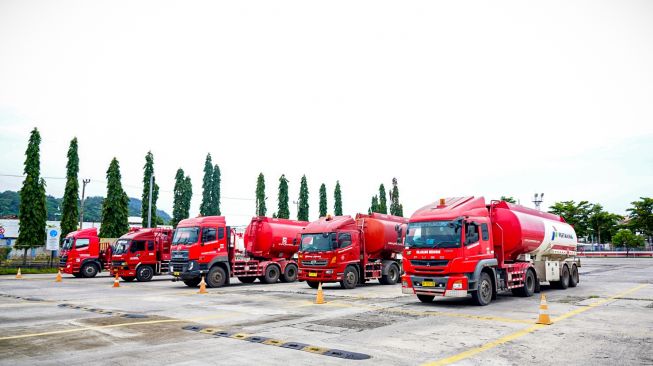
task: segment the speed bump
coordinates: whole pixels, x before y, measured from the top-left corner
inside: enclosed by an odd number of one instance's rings
[[[269,339],[261,343],[268,345],[276,346],[280,346],[285,343],[286,343],[285,341],[277,339]]]
[[[200,333],[209,334],[214,334],[220,331],[221,331],[221,329],[215,328],[205,328],[199,331]]]
[[[252,335],[245,333],[236,333],[231,336],[231,338],[244,340],[245,339],[249,338]]]

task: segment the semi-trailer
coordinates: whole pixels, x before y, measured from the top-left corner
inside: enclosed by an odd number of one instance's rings
[[[297,251],[299,234],[309,222],[265,217],[254,217],[244,232],[244,252],[239,252],[236,247],[236,234],[234,229],[227,225],[225,216],[207,216],[181,220],[174,233],[170,273],[173,277],[173,281],[181,280],[189,287],[198,286],[202,276],[206,277],[207,287],[220,287],[228,284],[231,277],[237,277],[242,283],[251,283],[258,279],[263,283],[290,282],[296,281],[298,269],[294,256]]]
[[[510,290],[517,296],[531,296],[540,290],[540,285],[547,283],[561,288],[574,287],[579,283],[580,260],[576,256],[577,239],[574,229],[559,216],[503,201],[492,201],[487,205],[483,197],[457,197],[444,199],[420,208],[410,218],[406,234],[403,261],[402,292],[409,294],[416,294],[421,302],[431,302],[436,297],[466,297],[470,294],[477,305],[486,305],[496,298],[498,292]]]
[[[301,244],[298,255],[299,265],[299,279],[306,281],[310,287],[317,288],[320,283],[339,282],[342,288],[351,289],[370,280],[378,279],[381,284],[395,284],[399,281],[401,273],[401,261],[398,256],[403,250],[402,238],[408,219],[401,217],[376,213],[370,214],[357,214],[354,219],[350,215],[333,217],[328,215],[310,223],[303,231],[301,237]]]
[[[97,228],[88,228],[68,233],[62,243],[59,266],[62,272],[78,277],[92,278],[104,269],[110,270],[111,246],[116,240],[111,238],[98,238]]]
[[[169,228],[146,228],[130,232],[120,237],[113,246],[111,261],[111,276],[119,275],[123,280],[129,282],[135,279],[141,282],[146,282],[151,280],[155,275],[168,274],[171,255],[171,247],[173,230]]]

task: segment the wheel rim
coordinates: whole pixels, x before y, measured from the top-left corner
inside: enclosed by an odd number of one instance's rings
[[[212,279],[215,284],[220,284],[222,280],[222,274],[218,271],[214,271],[216,272],[212,275]]]
[[[149,268],[144,268],[142,271],[142,277],[144,278],[148,278],[152,276],[152,270]]]
[[[483,281],[481,284],[480,294],[482,299],[486,302],[489,301],[491,294],[491,290],[489,281]]]
[[[272,267],[268,272],[268,277],[271,279],[273,279],[277,277],[278,275],[276,268]]]
[[[86,266],[85,273],[89,275],[92,275],[94,273],[94,269],[92,265],[88,265],[90,266]]]
[[[397,272],[395,268],[391,268],[389,274],[390,272],[390,278],[392,282],[396,282],[397,280]]]
[[[294,267],[290,267],[287,271],[288,275],[288,277],[292,278],[293,277],[294,277],[296,272],[295,271]]]
[[[530,291],[532,291],[534,287],[534,280],[532,276],[530,275],[530,271],[528,275],[527,274],[526,283],[527,289]]]
[[[352,284],[355,282],[355,277],[354,273],[350,271],[349,273],[348,271],[346,278],[346,282],[351,285]]]

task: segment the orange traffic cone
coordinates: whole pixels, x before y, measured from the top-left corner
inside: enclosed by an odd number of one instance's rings
[[[119,278],[118,274],[116,274],[114,281],[113,287],[115,288],[120,287],[119,281],[118,277]]]
[[[204,276],[203,275],[200,284],[200,288],[198,294],[204,294],[209,293],[206,290],[206,284],[204,280]]]
[[[325,304],[324,295],[322,288],[321,281],[318,286],[317,294],[316,297],[315,304]]]
[[[55,282],[62,282],[62,275],[61,270],[59,270],[55,280]]]
[[[548,311],[548,307],[545,295],[543,293],[541,296],[541,301],[539,309],[539,316],[537,321],[536,324],[551,325],[552,323]]]
[[[24,278],[22,276],[20,267],[19,267],[16,275],[16,279],[20,279]]]

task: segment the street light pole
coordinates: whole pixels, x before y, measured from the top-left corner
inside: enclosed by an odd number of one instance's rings
[[[90,179],[83,179],[82,181],[83,185],[81,202],[80,217],[79,222],[80,220],[79,228],[80,226],[80,231],[83,227],[84,211],[85,188],[86,186],[90,181]]]

